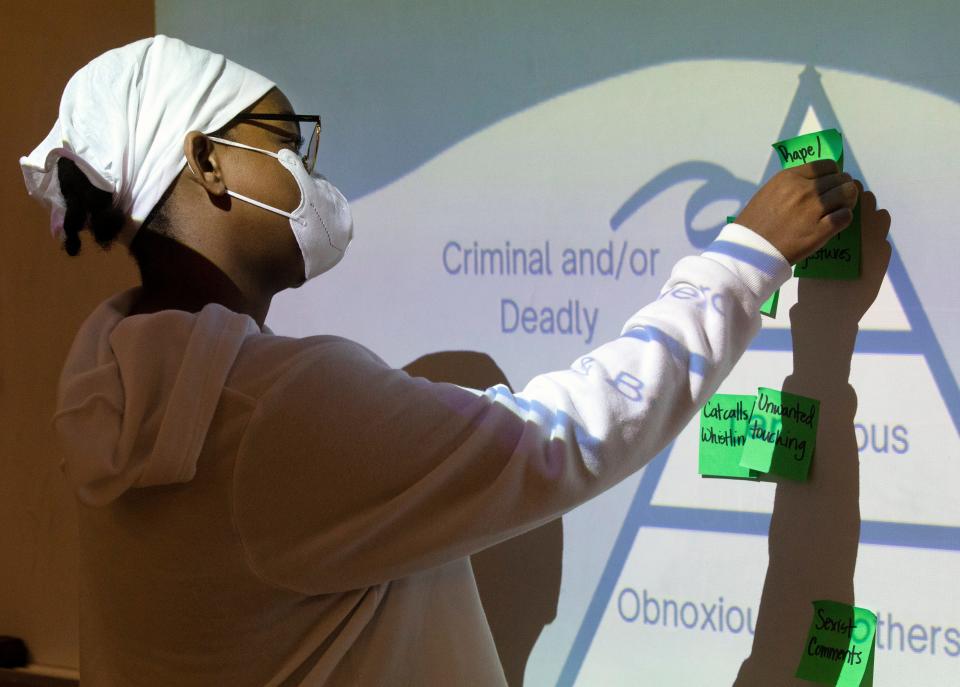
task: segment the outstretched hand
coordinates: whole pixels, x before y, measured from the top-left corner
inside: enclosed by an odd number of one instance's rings
[[[836,162],[829,160],[821,160],[781,171],[761,187],[738,216],[737,222],[764,237],[792,264],[804,259],[820,248],[832,237],[850,224],[861,186],[848,174],[840,172]]]

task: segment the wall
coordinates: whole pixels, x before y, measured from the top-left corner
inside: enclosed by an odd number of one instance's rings
[[[4,135],[0,141],[0,224],[3,234],[0,256],[0,524],[0,634],[24,638],[36,663],[71,668],[77,667],[76,509],[58,467],[59,461],[48,425],[54,406],[58,373],[79,324],[104,297],[139,281],[134,264],[122,248],[105,253],[85,238],[81,255],[71,259],[49,235],[47,212],[26,195],[17,160],[41,141],[55,120],[61,92],[72,73],[101,52],[154,33],[154,5],[148,0],[60,0],[54,3],[5,3],[0,18],[2,69],[0,90],[4,95]]]
[[[523,669],[527,685],[710,684],[792,685],[814,599],[843,597],[882,614],[876,685],[955,682],[960,651],[960,625],[960,605],[952,591],[960,571],[960,519],[953,486],[960,478],[960,392],[956,383],[960,330],[956,299],[944,278],[954,273],[960,74],[957,70],[957,2],[762,3],[754,0],[578,3],[370,1],[291,0],[278,7],[250,0],[200,5],[189,0],[157,0],[157,30],[218,51],[275,79],[299,111],[324,117],[318,169],[351,198],[357,237],[336,271],[274,298],[266,323],[277,333],[299,336],[329,333],[356,339],[398,367],[438,350],[485,353],[518,390],[537,373],[563,368],[619,333],[626,318],[656,296],[675,261],[704,246],[778,165],[772,142],[833,126],[843,133],[847,169],[863,179],[893,216],[891,266],[877,293],[856,293],[869,279],[807,298],[795,278],[784,287],[777,319],[764,318],[763,331],[720,390],[754,394],[759,386],[780,386],[795,367],[811,364],[804,346],[841,329],[821,311],[798,328],[792,316],[818,303],[877,300],[862,319],[853,357],[839,353],[851,340],[832,342],[799,382],[824,403],[811,481],[771,485],[699,478],[696,420],[647,467],[563,517],[561,542],[549,538],[547,580],[561,579],[553,620],[541,631]],[[637,599],[699,612],[751,620],[713,631],[703,617],[659,625],[637,615]],[[550,271],[497,269],[508,243],[521,265],[551,248]],[[901,641],[899,631],[940,635],[938,643]],[[467,253],[489,257],[486,272],[478,275]]]

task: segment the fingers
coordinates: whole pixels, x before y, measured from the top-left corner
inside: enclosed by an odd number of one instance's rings
[[[845,183],[854,183],[853,177],[846,173],[836,173],[818,177],[812,181],[817,192],[821,195],[833,188],[841,185]]]
[[[888,235],[891,224],[891,217],[888,211],[884,209],[877,209],[877,201],[875,195],[871,192],[864,192],[861,197],[861,223],[863,231],[873,233],[884,240]]]
[[[850,180],[833,187],[820,194],[820,198],[823,210],[823,215],[825,216],[839,209],[844,208],[851,210],[856,204],[859,192],[856,182]]]
[[[884,239],[888,236],[892,220],[888,211],[884,209],[880,209],[874,213],[876,224]]]
[[[842,207],[823,216],[820,220],[819,224],[823,227],[827,239],[832,238],[833,236],[849,226],[853,219],[853,210],[847,207]]]
[[[876,207],[876,200],[875,195],[868,192],[869,198],[861,197],[861,207],[871,211]],[[862,182],[859,180],[854,180],[857,187],[858,193],[862,196],[865,192]],[[872,205],[870,204],[872,199]]]
[[[825,159],[804,164],[794,168],[795,172],[808,179],[813,179],[832,174],[839,174],[839,166],[834,160]]]
[[[875,233],[882,238],[886,238],[889,232],[891,221],[891,217],[888,211],[884,209],[878,209],[876,197],[874,193],[864,190],[863,185],[860,181],[854,180],[859,192],[861,223],[863,230]]]

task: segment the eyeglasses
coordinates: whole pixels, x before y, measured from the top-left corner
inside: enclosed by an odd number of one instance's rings
[[[321,129],[321,120],[319,115],[277,114],[255,113],[243,113],[236,116],[236,120],[258,120],[279,121],[310,122],[315,123],[305,152],[301,157],[307,172],[311,174],[316,163]],[[298,150],[303,146],[304,138],[301,132]]]

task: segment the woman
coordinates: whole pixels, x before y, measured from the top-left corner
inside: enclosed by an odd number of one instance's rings
[[[548,522],[640,469],[683,428],[725,377],[759,328],[758,306],[790,276],[789,265],[817,249],[850,221],[860,185],[828,163],[814,163],[774,176],[703,254],[678,261],[659,298],[629,319],[620,338],[596,348],[565,370],[539,375],[515,395],[501,385],[480,391],[408,377],[354,342],[326,334],[298,339],[275,335],[263,324],[273,295],[318,275],[340,261],[353,230],[344,196],[319,176],[310,176],[314,153],[299,157],[292,106],[268,79],[213,54],[160,35],[105,53],[76,73],[64,92],[57,124],[42,145],[21,161],[29,191],[52,206],[52,229],[73,256],[85,227],[104,248],[120,240],[140,266],[143,285],[108,298],[82,324],[62,372],[54,424],[64,457],[62,466],[78,497],[81,541],[81,677],[86,685],[505,685],[467,556]]]

